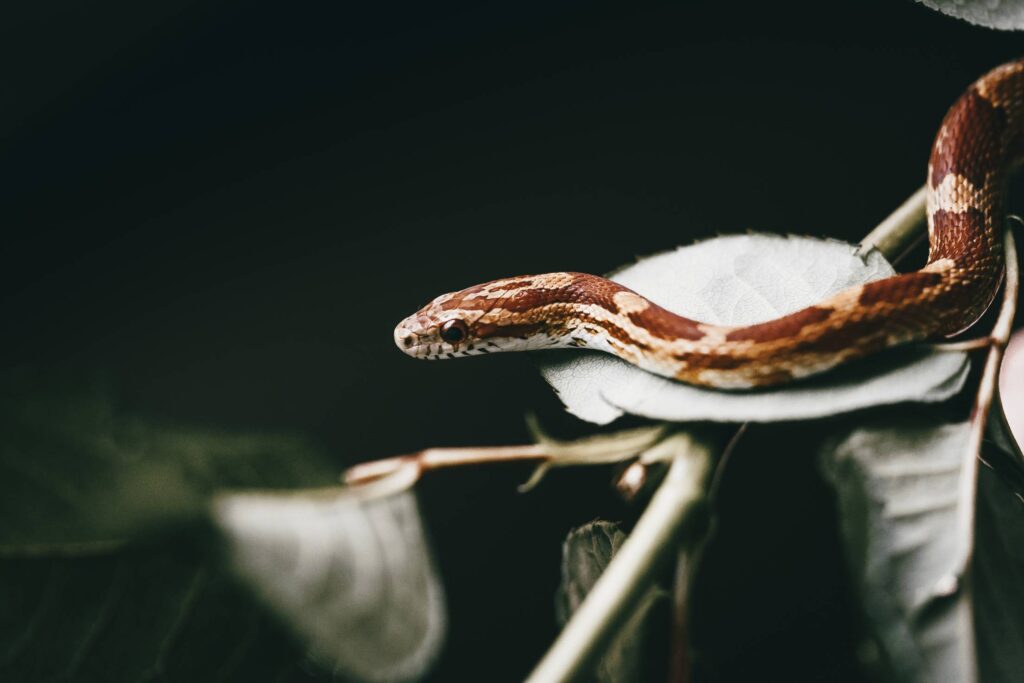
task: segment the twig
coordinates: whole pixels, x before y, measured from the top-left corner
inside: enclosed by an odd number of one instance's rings
[[[940,352],[961,352],[972,351],[991,348],[995,342],[992,337],[981,337],[955,342],[930,344],[929,349]]]
[[[363,485],[386,476],[412,463],[417,464],[420,473],[431,470],[449,467],[468,465],[537,460],[543,460],[549,457],[548,449],[540,444],[528,444],[509,446],[449,448],[430,448],[410,454],[401,455],[359,464],[344,471],[342,475],[342,481],[349,486]]]
[[[988,352],[970,417],[970,429],[961,480],[961,500],[974,501],[977,484],[978,462],[987,419],[996,392],[998,375],[1006,345],[1009,339],[1015,314],[1019,287],[1020,267],[1012,230],[1006,229],[1004,239],[1006,271],[1002,305],[990,336],[991,344]],[[973,541],[975,505],[960,505],[958,530],[965,542],[959,544],[964,553],[958,564],[962,574],[966,572],[973,552]]]
[[[676,432],[661,444],[671,444],[675,450],[668,473],[624,544],[528,679],[526,683],[562,683],[587,670],[595,661],[618,628],[653,582],[657,568],[677,551],[674,541],[694,508],[703,500],[706,480],[714,445],[689,434]]]
[[[398,470],[415,469],[413,483],[426,471],[457,466],[540,460],[540,464],[527,482],[520,486],[520,492],[528,490],[537,484],[551,467],[616,463],[643,453],[647,456],[669,431],[670,425],[664,423],[607,434],[601,434],[570,441],[557,440],[544,433],[533,416],[528,416],[527,424],[537,443],[528,445],[509,446],[449,448],[431,448],[415,453],[359,464],[345,471],[342,476],[343,482],[350,486],[363,486],[390,476]]]
[[[893,260],[918,238],[925,219],[926,187],[921,187],[865,237],[860,244],[861,249],[865,251],[871,248],[877,248],[888,260]]]

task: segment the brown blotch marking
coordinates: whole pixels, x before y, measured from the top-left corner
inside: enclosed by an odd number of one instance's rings
[[[931,244],[929,262],[944,258],[979,260],[983,250],[989,249],[989,240],[987,235],[985,214],[979,209],[972,208],[960,213],[941,210],[935,212],[931,217]]]
[[[465,299],[454,297],[442,303],[438,306],[444,311],[457,309],[466,310],[488,310],[497,303],[497,299],[480,298]]]
[[[561,303],[597,305],[614,314],[619,310],[614,301],[614,294],[627,289],[622,286],[600,277],[579,273],[570,273],[570,283],[562,287],[536,287],[524,284],[513,288],[509,282],[508,290],[515,292],[506,296],[492,298],[482,297],[471,297],[489,287],[493,287],[495,283],[486,283],[459,292],[450,299],[440,304],[442,310],[462,309],[467,310],[487,310],[498,308],[515,313],[522,313],[551,304]]]
[[[738,368],[750,363],[750,359],[739,355],[731,354],[722,354],[722,355],[698,353],[682,353],[674,355],[674,358],[687,364],[687,369],[702,369],[729,370]]]
[[[536,323],[512,324],[509,325],[489,324],[478,324],[473,327],[472,332],[477,338],[484,339],[492,337],[503,337],[526,338],[544,328],[544,323]]]
[[[869,283],[863,286],[858,302],[862,305],[869,306],[880,303],[897,303],[918,297],[923,291],[940,283],[943,278],[939,273],[925,272],[913,272]]]
[[[794,347],[794,351],[804,353],[811,353],[820,352],[829,353],[847,351],[854,347],[864,352],[879,350],[885,346],[885,332],[890,326],[890,322],[883,316],[847,321],[841,326],[825,328],[816,338],[797,343]]]
[[[651,347],[640,340],[634,338],[631,334],[621,327],[610,321],[598,320],[582,312],[578,317],[582,328],[593,333],[604,332],[612,340],[619,343],[620,346],[635,347],[646,351],[650,351]]]
[[[933,187],[938,187],[947,174],[954,173],[962,176],[977,187],[983,186],[987,173],[1000,169],[1003,159],[1003,136],[1007,126],[1006,111],[984,98],[973,85],[951,108],[944,119],[930,159],[932,171],[930,182]]]
[[[790,314],[767,322],[740,328],[729,332],[726,337],[727,341],[742,341],[765,342],[796,336],[804,327],[822,322],[832,315],[834,309],[812,306]]]
[[[699,327],[697,322],[671,312],[655,304],[651,303],[648,307],[641,311],[632,312],[627,315],[630,321],[649,332],[652,336],[662,339],[675,339],[698,340],[703,338],[705,334]]]
[[[517,290],[532,285],[534,279],[524,279],[520,280],[512,280],[492,285],[487,290],[493,292]]]
[[[511,312],[520,313],[551,304],[562,303],[598,306],[616,315],[619,310],[613,299],[618,292],[629,291],[620,285],[600,277],[581,273],[569,273],[570,281],[566,286],[550,288],[541,287],[523,288],[515,293],[502,299],[498,305],[503,309]]]
[[[788,382],[793,379],[793,375],[789,371],[783,370],[775,370],[764,374],[753,376],[749,378],[752,386],[761,387],[772,386]]]
[[[625,345],[639,348],[646,351],[650,351],[651,347],[645,343],[635,338],[624,329],[612,323],[606,322],[600,324],[610,337],[620,342]]]

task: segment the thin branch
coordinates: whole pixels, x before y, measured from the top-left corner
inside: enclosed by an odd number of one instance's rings
[[[715,517],[709,513],[706,527],[701,535],[695,538],[692,544],[679,550],[673,588],[672,637],[669,665],[669,683],[689,683],[692,679],[692,657],[690,652],[688,599],[694,578],[699,568],[705,551],[717,530]],[[735,429],[718,456],[706,487],[706,497],[709,508],[713,510],[720,491],[723,477],[740,442],[749,428],[749,423],[744,423]]]
[[[943,352],[963,352],[987,349],[991,348],[995,342],[992,337],[983,337],[970,339],[957,342],[941,343],[932,344],[927,347],[934,351]]]
[[[863,252],[875,247],[890,261],[895,259],[920,236],[925,219],[926,187],[921,187],[885,219],[861,241],[860,246]]]
[[[678,551],[675,541],[691,513],[703,500],[705,485],[714,446],[689,434],[677,432],[661,443],[667,446],[670,442],[675,450],[668,473],[624,544],[528,679],[526,683],[563,683],[586,671],[597,660],[604,648],[653,582],[658,568]]]
[[[557,440],[543,432],[531,415],[526,422],[537,443],[528,445],[483,447],[445,448],[431,448],[415,453],[359,464],[345,471],[342,476],[343,482],[350,486],[364,486],[390,476],[401,469],[415,469],[414,483],[424,471],[460,466],[541,460],[540,464],[527,482],[520,487],[520,491],[525,491],[537,484],[546,472],[553,467],[615,463],[649,451],[669,432],[669,425],[665,423],[607,434],[601,434],[570,441]]]
[[[1019,287],[1020,267],[1012,230],[1007,229],[1004,236],[1005,268],[1005,281],[1001,309],[990,335],[991,343],[983,369],[970,419],[970,429],[961,482],[961,500],[974,501],[977,482],[978,462],[987,419],[996,392],[998,375],[1007,342],[1010,336],[1015,315]],[[959,516],[959,532],[966,542],[959,544],[965,551],[958,564],[962,573],[966,572],[973,550],[973,541],[975,505],[960,505]]]
[[[342,481],[348,486],[363,485],[386,476],[412,463],[416,464],[420,473],[441,468],[469,465],[538,460],[546,460],[549,456],[548,449],[540,444],[528,444],[509,446],[448,448],[429,448],[413,453],[391,457],[359,464],[345,470],[342,475]]]

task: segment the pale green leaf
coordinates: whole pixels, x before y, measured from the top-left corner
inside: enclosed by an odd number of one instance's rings
[[[1024,599],[1024,503],[1001,477],[985,466],[980,471],[976,524],[965,532],[961,525],[976,502],[973,490],[962,481],[968,437],[968,423],[934,425],[926,421],[890,418],[879,418],[874,425],[856,429],[826,446],[822,453],[823,470],[837,491],[841,535],[861,603],[882,652],[881,666],[899,681],[966,681],[983,680],[989,682],[1016,681],[1024,667]],[[966,572],[967,558],[973,558],[974,572]]]
[[[410,492],[367,499],[342,488],[289,494],[257,493],[228,494],[217,500],[215,518],[228,540],[232,564],[238,574],[299,635],[314,660],[327,669],[357,680],[388,682],[409,681],[421,676],[439,651],[445,629],[444,595],[425,538],[414,495]]]
[[[1019,0],[918,0],[921,4],[950,16],[975,24],[991,28],[1005,30],[1019,30],[1024,29],[1024,3]]]
[[[601,683],[625,683],[642,680],[661,680],[665,678],[670,634],[669,613],[670,601],[666,590],[654,586],[643,598],[632,615],[621,627],[618,634],[601,658],[595,672],[595,679]],[[559,621],[563,626],[579,606],[626,539],[625,535],[614,522],[594,521],[570,531],[563,544],[562,567],[562,579],[556,601],[556,610]]]

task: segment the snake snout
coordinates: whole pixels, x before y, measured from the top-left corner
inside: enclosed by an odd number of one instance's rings
[[[416,344],[417,335],[402,324],[401,324],[394,330],[394,339],[396,344],[403,352],[410,353]]]
[[[429,318],[420,314],[416,314],[401,321],[394,331],[394,339],[396,346],[406,354],[413,357],[420,358],[427,357],[432,349],[431,326],[436,327]]]

